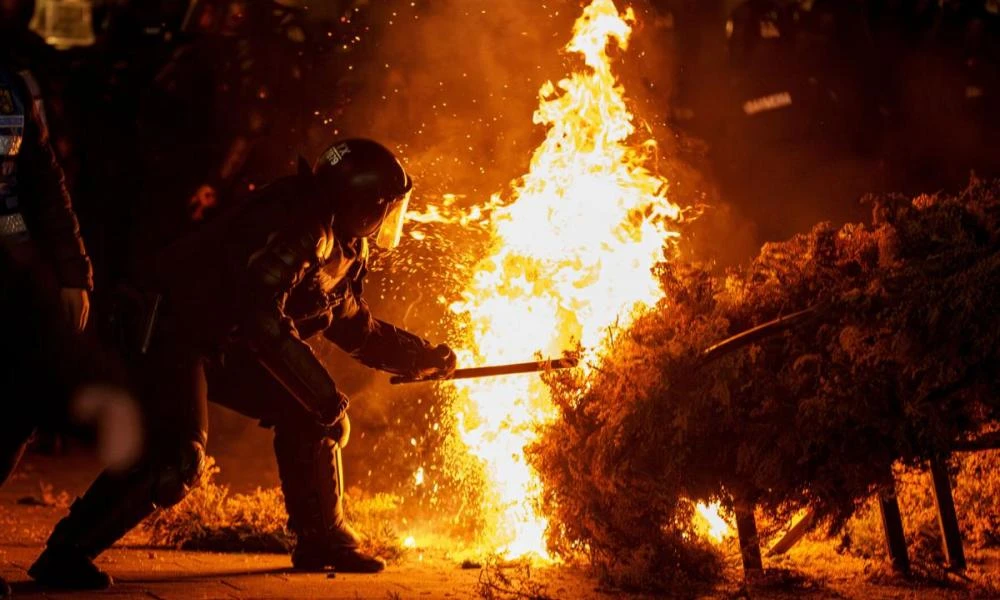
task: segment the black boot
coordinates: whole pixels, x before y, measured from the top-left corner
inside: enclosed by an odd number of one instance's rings
[[[149,474],[139,469],[125,475],[101,474],[84,495],[74,502],[68,515],[56,525],[44,551],[27,573],[43,586],[61,589],[105,589],[112,585],[113,579],[92,562],[98,556],[154,511]]]
[[[361,538],[346,522],[343,505],[343,475],[340,445],[328,437],[306,435],[303,431],[295,430],[289,431],[278,427],[275,436],[275,449],[286,507],[289,517],[289,528],[297,535],[297,544],[292,556],[293,567],[307,571],[321,571],[328,568],[347,573],[376,573],[385,569],[385,561],[359,551]]]
[[[327,540],[304,538],[298,541],[292,555],[292,565],[298,570],[310,572],[319,572],[331,567],[336,572],[371,574],[381,572],[386,565],[383,559],[363,553],[355,546],[347,546],[332,544]]]
[[[0,598],[5,598],[9,597],[12,593],[11,589],[4,579],[0,576]]]
[[[49,588],[73,590],[102,590],[113,586],[113,578],[95,565],[91,559],[81,552],[68,549],[47,547],[29,570],[28,574],[40,584]]]

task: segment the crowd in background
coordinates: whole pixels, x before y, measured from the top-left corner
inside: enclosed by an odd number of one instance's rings
[[[306,9],[302,2],[237,0],[159,1],[101,0],[85,3],[56,0],[5,0],[16,15],[5,29],[15,36],[19,66],[30,70],[43,87],[50,129],[96,269],[98,290],[120,272],[120,262],[130,251],[163,245],[210,216],[220,203],[240,198],[262,184],[294,170],[299,154],[320,149],[335,133],[334,119],[351,80],[345,57],[352,53],[364,15],[349,2],[323,2],[321,10]],[[88,5],[84,26],[91,39],[81,33],[78,12],[52,25],[44,16],[64,4]]]
[[[650,0],[656,13],[652,27],[675,59],[671,97],[663,99],[674,129],[708,143],[708,166],[727,200],[757,224],[764,240],[806,228],[821,218],[858,218],[857,197],[876,191],[925,192],[963,185],[972,170],[983,177],[1000,172],[1000,154],[994,149],[1000,123],[995,97],[1000,93],[1000,2],[993,0]],[[3,0],[16,24],[5,26],[6,35],[17,35],[22,59],[43,85],[52,129],[84,231],[101,276],[113,274],[130,232],[142,231],[140,243],[160,244],[211,213],[217,204],[294,169],[298,153],[317,148],[338,129],[337,110],[365,80],[356,56],[378,26],[371,3],[357,0],[306,2],[302,0],[93,0]],[[89,7],[89,15],[52,19],[59,6]],[[87,44],[58,51],[27,26],[34,16],[33,29],[56,43]],[[139,181],[147,192],[139,203]],[[772,218],[780,205],[782,220]]]
[[[1000,4],[995,0],[748,0],[741,2],[677,0],[655,0],[660,34],[676,49],[677,61],[676,85],[671,100],[674,127],[708,142],[710,163],[727,199],[742,208],[759,225],[764,239],[771,239],[804,229],[820,219],[840,220],[862,216],[855,200],[867,192],[885,191],[923,193],[963,186],[974,170],[979,177],[1000,174],[1000,155],[996,141],[1000,128]],[[774,213],[780,198],[782,212],[779,224]]]

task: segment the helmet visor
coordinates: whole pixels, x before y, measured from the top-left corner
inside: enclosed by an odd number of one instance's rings
[[[410,197],[410,192],[407,193],[395,201],[390,205],[377,233],[375,240],[376,245],[383,249],[390,250],[396,248],[400,242],[404,223]]]

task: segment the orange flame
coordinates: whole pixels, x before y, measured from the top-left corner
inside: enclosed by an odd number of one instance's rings
[[[546,138],[533,153],[530,171],[516,182],[510,198],[492,197],[494,245],[478,263],[461,300],[450,308],[462,321],[464,342],[457,351],[461,365],[477,365],[523,361],[536,354],[552,356],[583,346],[585,365],[603,352],[609,328],[629,325],[642,306],[651,306],[663,295],[651,268],[664,257],[664,245],[677,234],[669,228],[683,212],[666,198],[667,182],[648,169],[656,141],[634,139],[635,128],[622,87],[614,75],[608,49],[612,43],[626,51],[635,13],[630,9],[620,14],[612,0],[593,0],[577,21],[567,51],[581,55],[586,66],[557,83],[543,84],[534,122],[547,128]],[[536,426],[554,417],[554,407],[540,378],[524,376],[455,383],[455,410],[461,439],[483,464],[494,496],[492,546],[514,557],[533,553],[546,558],[544,535],[547,520],[534,509],[539,480],[524,459],[524,448],[534,439]]]
[[[718,501],[707,505],[698,503],[696,506],[696,514],[694,522],[696,532],[718,544],[731,535],[732,531],[730,525],[727,521],[721,514],[721,505]]]

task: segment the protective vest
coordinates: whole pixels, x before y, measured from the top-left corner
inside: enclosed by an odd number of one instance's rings
[[[0,69],[0,235],[6,236],[26,234],[27,230],[20,209],[17,180],[17,164],[24,138],[26,121],[30,107],[25,104],[22,85],[11,72]]]

